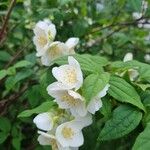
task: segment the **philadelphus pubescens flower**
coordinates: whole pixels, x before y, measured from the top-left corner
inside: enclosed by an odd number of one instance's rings
[[[47,49],[45,53],[42,55],[41,60],[42,64],[46,66],[48,66],[52,65],[52,61],[59,57],[71,54],[74,54],[75,53],[74,49],[75,47],[78,43],[79,39],[77,38],[69,38],[65,43],[57,41],[50,44],[50,45]]]
[[[58,127],[56,130],[56,138],[59,142],[59,143],[65,147],[78,147],[82,145],[84,141],[83,135],[81,129],[80,124],[79,127],[77,123],[69,122],[65,122],[67,123],[64,123],[59,126]]]
[[[38,57],[43,55],[49,46],[52,41],[54,40],[56,33],[56,29],[54,24],[49,21],[45,20],[47,21],[40,21],[36,24],[34,29],[33,29],[35,37],[34,35],[33,40],[33,41],[36,47],[36,51],[37,50],[36,56],[38,56]]]
[[[83,82],[83,76],[79,63],[71,56],[69,56],[68,59],[68,63],[67,65],[63,65],[59,67],[55,67],[52,69],[52,73],[53,75],[57,80],[57,81],[61,83],[69,89],[73,89],[77,90],[82,86]]]
[[[49,94],[55,98],[55,100],[59,106],[60,108],[65,109],[70,109],[71,112],[73,116],[85,116],[87,112],[85,104],[85,101],[83,97],[78,93],[72,90],[67,90],[66,87],[63,87],[63,84],[61,88],[61,83],[55,82],[53,84],[49,85],[47,89],[48,93]]]
[[[128,71],[130,80],[133,81],[137,78],[139,74],[137,70],[135,69],[129,69]],[[133,60],[133,54],[131,53],[127,53],[124,57],[123,61],[125,62]]]

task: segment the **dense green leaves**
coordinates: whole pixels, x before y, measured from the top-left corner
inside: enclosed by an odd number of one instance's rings
[[[97,95],[106,85],[109,81],[109,74],[107,73],[101,73],[103,74],[98,75],[100,74],[92,74],[87,77],[84,81],[82,89],[82,93],[85,98],[87,102],[88,103],[93,97],[97,96]]]
[[[148,123],[146,127],[142,133],[140,133],[136,140],[134,145],[132,149],[133,150],[149,150],[150,146],[150,135],[149,137],[150,133],[150,124]]]
[[[49,102],[45,102],[43,103],[39,106],[35,108],[30,110],[26,110],[22,112],[17,116],[19,117],[28,117],[32,115],[32,114],[36,114],[48,111],[50,110],[54,103],[51,101]]]
[[[117,100],[121,102],[129,103],[135,106],[136,106],[141,109],[145,111],[145,109],[140,99],[140,97],[136,91],[133,86],[132,86],[127,82],[123,79],[119,77],[113,76],[111,76],[110,81],[110,87],[108,93],[109,91],[109,94]]]
[[[137,127],[140,122],[142,118],[142,113],[140,112],[136,109],[132,107],[126,105],[122,105],[120,106],[114,110],[112,118],[106,122],[104,127],[100,133],[99,137],[98,139],[103,141],[104,140],[109,140],[119,138],[129,133]]]

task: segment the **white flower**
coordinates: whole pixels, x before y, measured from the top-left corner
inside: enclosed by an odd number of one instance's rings
[[[71,54],[74,54],[75,53],[74,49],[75,47],[78,43],[79,39],[77,38],[69,38],[65,43],[57,41],[50,44],[50,45],[46,51],[41,58],[41,61],[43,65],[48,66],[52,65],[52,61],[59,57]]]
[[[47,133],[40,131],[37,132],[40,134],[38,138],[38,141],[40,145],[51,145],[52,149],[53,150],[78,150],[78,147],[63,147],[57,140],[55,136],[47,132]]]
[[[46,21],[39,21],[36,25],[34,29],[33,29],[35,36],[33,37],[33,41],[36,47],[37,53],[36,55],[38,56],[42,56],[45,52],[49,46],[50,43],[54,40],[56,33],[56,29],[54,24],[53,24],[49,21],[50,22]]]
[[[102,106],[102,103],[101,98],[105,96],[106,95],[108,90],[110,86],[111,85],[107,84],[102,91],[99,92],[97,96],[92,99],[89,103],[87,107],[87,109],[90,113],[95,114],[95,112],[99,110]]]
[[[56,132],[56,138],[60,144],[64,147],[78,147],[82,145],[83,145],[84,140],[80,125],[81,124],[71,122],[68,122],[64,123],[57,127]]]
[[[136,79],[139,74],[137,70],[135,69],[129,69],[128,72],[130,80],[133,81]],[[126,62],[132,60],[133,60],[133,54],[131,53],[127,53],[124,57],[123,61]]]
[[[71,37],[73,38],[69,38],[65,43],[65,44],[68,48],[69,50],[69,54],[74,54],[75,53],[74,49],[77,44],[78,44],[79,40],[79,38]]]
[[[55,67],[52,69],[52,73],[54,77],[59,81],[57,82],[60,82],[65,85],[68,89],[73,89],[73,87],[76,91],[77,90],[82,86],[83,82],[83,75],[81,70],[80,65],[77,60],[76,60],[71,56],[68,57],[68,63],[70,64],[63,65],[59,67]]]
[[[128,72],[130,80],[133,81],[139,76],[139,72],[135,69],[129,69]]]
[[[131,53],[127,53],[124,57],[123,62],[127,62],[128,61],[133,60],[133,54]]]
[[[137,12],[133,12],[132,15],[134,19],[140,19],[142,17],[142,13]]]
[[[51,113],[45,112],[47,113],[42,113],[37,115],[34,119],[33,122],[36,124],[37,128],[42,129],[40,130],[48,131],[52,129],[53,127],[54,122],[53,124],[53,117],[52,119]]]
[[[144,58],[146,62],[150,62],[150,54],[146,54],[144,57]]]
[[[87,112],[84,99],[80,94],[72,90],[67,90],[65,86],[64,86],[60,83],[58,82],[54,82],[54,83],[48,86],[47,88],[48,94],[55,98],[55,100],[59,106],[59,108],[65,109],[69,109],[73,116],[85,116]]]

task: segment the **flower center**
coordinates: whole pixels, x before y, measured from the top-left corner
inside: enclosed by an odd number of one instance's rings
[[[77,82],[77,77],[76,70],[73,68],[69,68],[66,70],[67,80],[66,78],[67,82],[68,82],[72,84]]]
[[[49,56],[53,58],[56,58],[60,56],[61,55],[59,47],[56,45],[52,46],[49,50]]]
[[[62,97],[62,101],[64,101],[68,103],[69,105],[74,106],[77,104],[77,99],[76,101],[73,97],[66,93],[66,95],[65,93]]]
[[[38,39],[39,44],[43,46],[47,44],[47,39],[43,36],[39,36]]]
[[[74,134],[73,130],[72,129],[68,127],[64,127],[62,130],[62,136],[63,134],[64,138],[71,139]]]

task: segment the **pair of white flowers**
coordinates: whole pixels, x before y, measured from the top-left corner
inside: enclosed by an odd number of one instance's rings
[[[86,103],[86,102],[83,96],[78,92],[81,87],[82,87],[83,81],[83,74],[82,72],[79,64],[78,61],[71,56],[69,56],[68,59],[68,64],[60,66],[61,67],[54,67],[52,70],[53,75],[57,80],[58,81],[51,84],[47,87],[48,94],[55,98],[56,103],[58,104],[59,108],[64,109],[70,110],[71,114],[76,117],[76,116],[80,116],[82,117],[86,115],[89,112],[93,114],[101,108],[102,106],[101,98],[105,96],[107,91],[109,87],[109,85],[106,85],[105,88],[96,95],[91,100],[87,106]]]
[[[60,112],[57,112],[57,114],[54,112],[45,112],[47,113],[42,113],[36,116],[33,121],[36,125],[39,130],[38,133],[40,134],[38,138],[39,143],[42,145],[51,145],[53,150],[77,150],[79,146],[80,146],[83,144],[84,140],[83,136],[82,131],[83,128],[90,125],[92,122],[92,116],[89,114],[88,114],[84,117],[76,117],[75,119],[71,120],[68,119],[70,114],[64,113],[60,114]]]
[[[50,66],[52,63],[52,61],[61,56],[72,54],[76,53],[74,51],[75,46],[78,44],[79,40],[78,38],[73,37],[68,39],[65,43],[58,41],[54,41],[56,34],[56,28],[54,24],[51,21],[47,20],[43,20],[45,21],[40,21],[36,24],[34,30],[33,28],[34,34],[33,41],[36,47],[36,51],[37,51],[36,55],[37,57],[41,57],[41,60],[42,64],[46,66]]]

